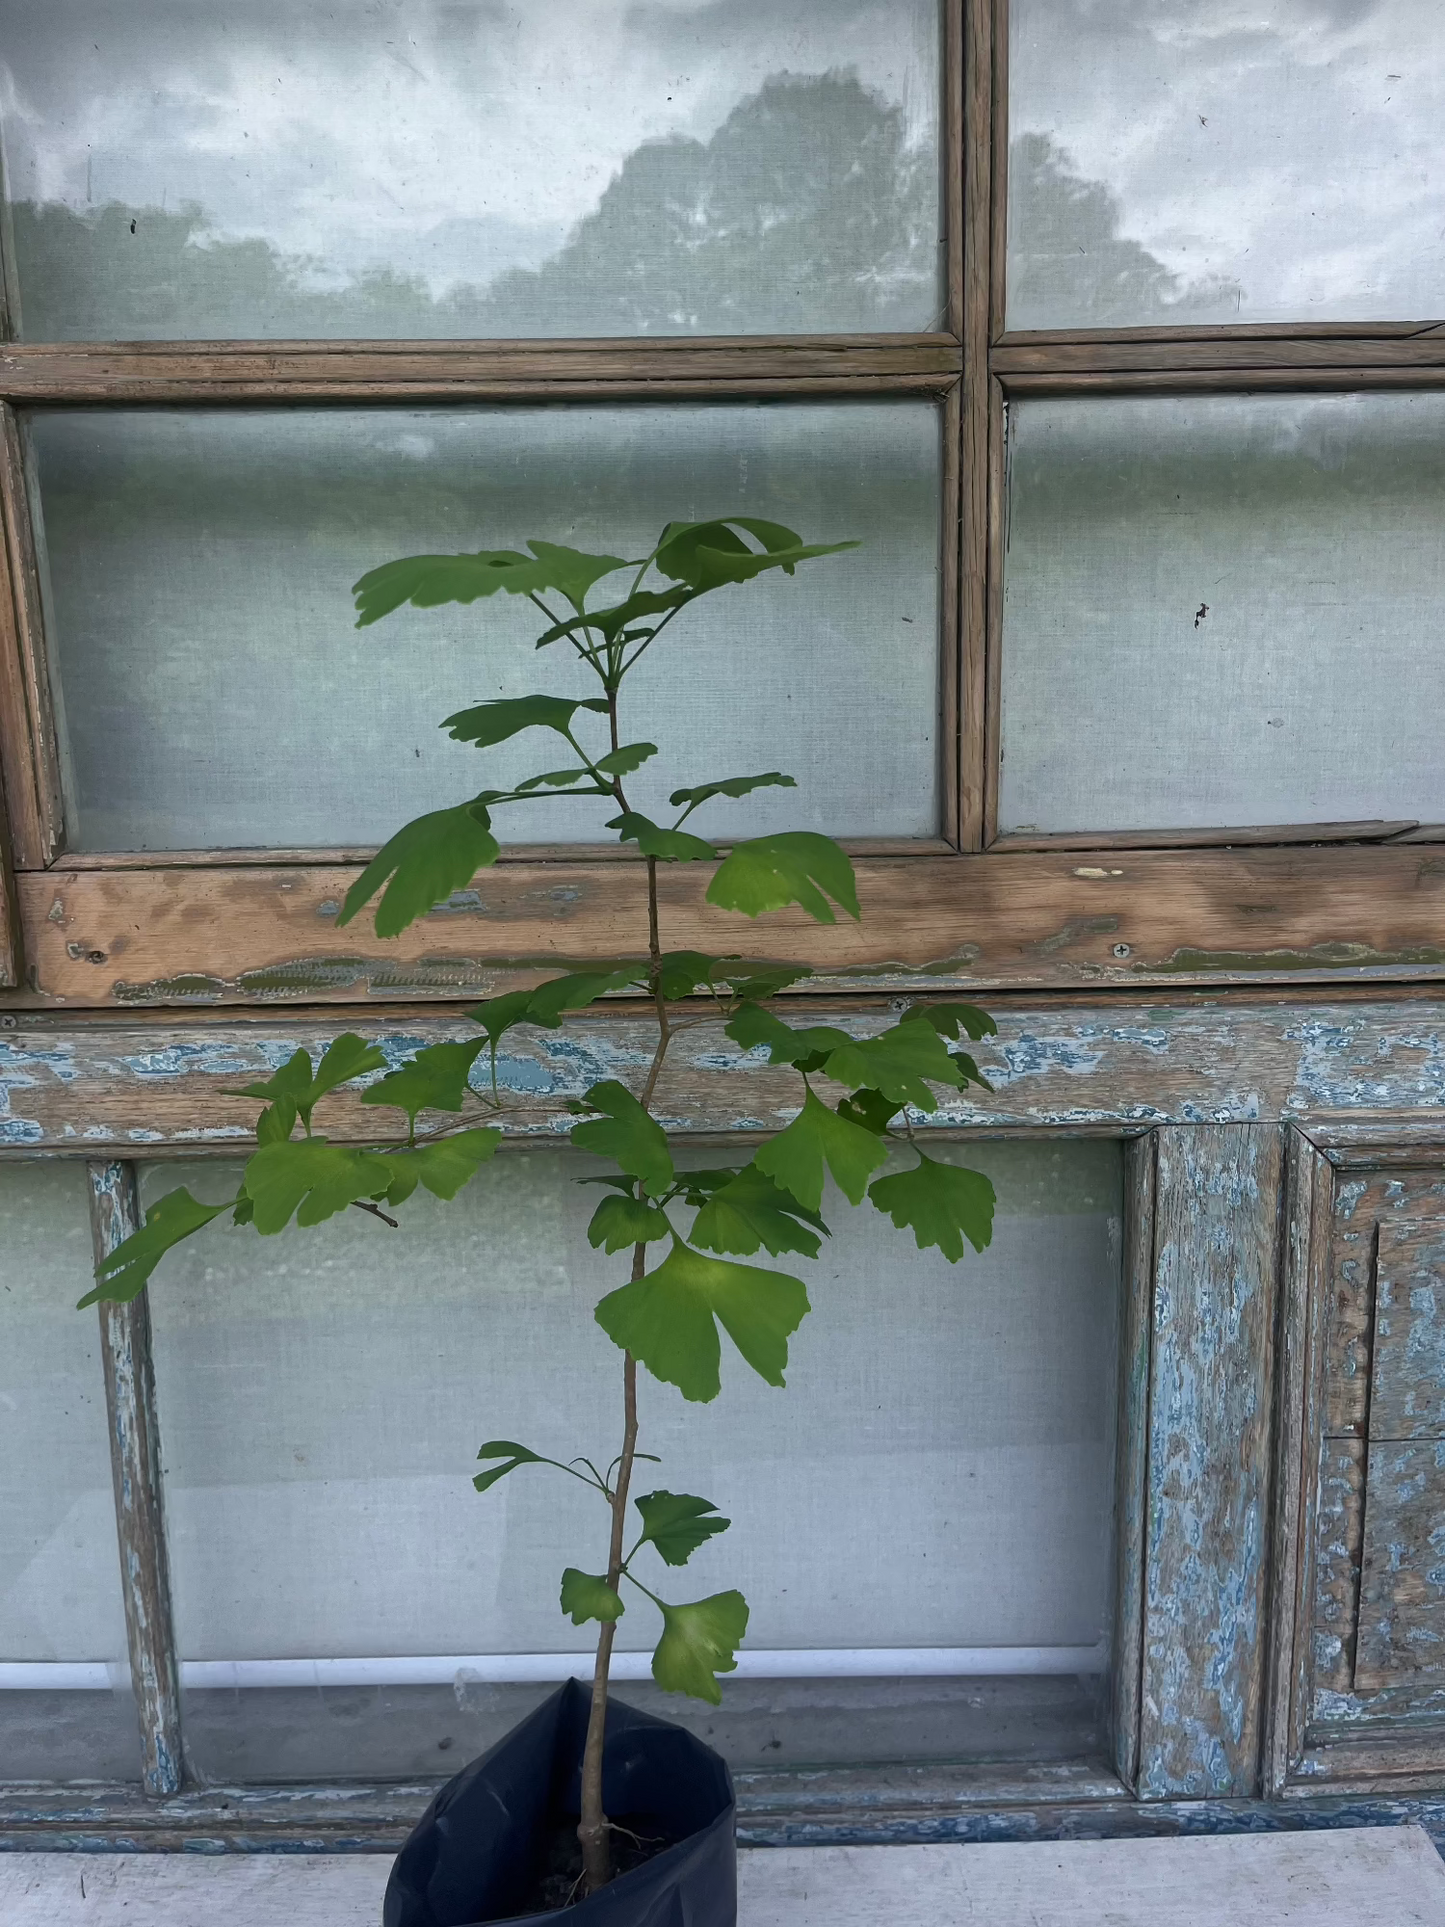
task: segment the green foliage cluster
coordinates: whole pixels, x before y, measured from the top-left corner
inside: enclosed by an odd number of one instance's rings
[[[211,1205],[177,1189],[149,1209],[143,1226],[100,1263],[90,1301],[133,1298],[169,1249],[223,1215],[268,1236],[358,1207],[386,1220],[420,1188],[450,1200],[502,1142],[498,1049],[513,1030],[550,1029],[609,995],[646,996],[657,1014],[658,1045],[641,1093],[607,1079],[573,1105],[572,1144],[610,1164],[588,1234],[601,1254],[632,1253],[631,1276],[597,1303],[596,1322],[626,1357],[627,1419],[622,1452],[603,1470],[583,1456],[563,1465],[507,1439],[482,1445],[479,1492],[525,1465],[553,1466],[593,1487],[612,1513],[612,1553],[604,1573],[565,1569],[559,1603],[574,1624],[600,1624],[602,1680],[625,1581],[657,1606],[663,1619],[652,1668],[661,1686],[715,1703],[747,1627],[748,1605],[735,1589],[677,1605],[662,1599],[632,1568],[643,1549],[676,1568],[730,1524],[706,1498],[657,1490],[634,1500],[640,1524],[631,1550],[621,1549],[636,1448],[635,1365],[697,1402],[719,1396],[724,1333],[745,1363],[771,1385],[784,1384],[789,1341],[810,1308],[804,1280],[766,1260],[816,1258],[830,1230],[821,1214],[828,1177],[853,1205],[865,1201],[953,1261],[990,1240],[994,1195],[986,1177],[927,1156],[914,1141],[913,1120],[985,1079],[964,1045],[995,1030],[988,1015],[966,1004],[917,1005],[876,1035],[786,1021],[770,1005],[809,977],[807,967],[760,968],[739,955],[663,949],[659,933],[657,864],[711,862],[708,902],[753,917],[794,905],[822,925],[861,915],[851,861],[839,846],[817,833],[772,834],[721,848],[683,825],[713,800],[793,783],[779,771],[694,783],[671,792],[674,821],[660,824],[629,806],[625,779],[659,752],[654,744],[622,740],[618,697],[625,679],[678,615],[697,599],[853,546],[805,543],[785,526],[741,516],[666,527],[648,556],[627,560],[532,540],[527,549],[404,558],[370,572],[355,587],[362,627],[405,604],[469,603],[501,592],[530,598],[546,622],[536,648],[567,647],[596,675],[600,694],[582,701],[546,694],[480,704],[445,719],[452,738],[485,751],[529,729],[562,739],[570,760],[506,790],[489,789],[405,825],[361,873],[342,906],[343,923],[374,901],[377,934],[392,937],[466,884],[499,855],[493,813],[526,795],[591,795],[605,801],[619,843],[635,844],[647,862],[651,934],[646,954],[609,960],[488,1000],[470,1013],[476,1037],[421,1049],[396,1066],[354,1034],[338,1037],[315,1064],[305,1050],[237,1094],[260,1102],[255,1148],[234,1197]],[[716,1011],[739,1052],[759,1052],[800,1078],[798,1115],[741,1161],[680,1170],[652,1106],[665,1053],[688,1004]],[[406,1127],[365,1146],[332,1141],[312,1128],[318,1105],[361,1080],[360,1104],[401,1113]],[[629,571],[623,592],[587,608],[597,584]],[[441,1113],[442,1123],[418,1136],[422,1113]]]

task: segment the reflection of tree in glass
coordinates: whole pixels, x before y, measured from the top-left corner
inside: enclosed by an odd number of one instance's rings
[[[375,269],[337,290],[319,285],[325,264],[280,254],[265,240],[207,240],[205,210],[192,205],[177,213],[115,204],[82,213],[56,203],[17,203],[12,212],[22,328],[28,339],[266,336],[439,337],[669,333],[910,331],[936,324],[939,226],[936,155],[907,147],[902,110],[864,88],[852,73],[775,77],[737,107],[708,143],[676,136],[637,148],[560,251],[539,269],[507,271],[488,287],[457,286],[435,300],[422,279]]]
[[[1187,282],[1136,242],[1120,234],[1121,206],[1107,186],[1074,173],[1068,154],[1046,135],[1031,132],[1010,143],[1008,184],[1009,206],[1008,318],[1011,329],[1025,329],[1065,325],[1123,326],[1190,322],[1205,310],[1211,319],[1227,319],[1239,303],[1239,284],[1219,277]]]

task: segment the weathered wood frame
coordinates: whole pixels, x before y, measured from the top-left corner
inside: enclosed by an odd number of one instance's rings
[[[940,836],[919,843],[861,845],[864,892],[877,929],[908,926],[903,955],[855,944],[840,978],[869,988],[929,966],[935,982],[960,977],[981,988],[1233,981],[1329,981],[1340,973],[1445,978],[1445,872],[1433,850],[1394,845],[1442,831],[1407,823],[1261,826],[1247,830],[999,837],[996,818],[1007,402],[1025,395],[1415,386],[1445,382],[1445,326],[1429,324],[1006,333],[1007,0],[943,0],[944,330],[917,336],[478,342],[7,343],[0,350],[0,490],[6,582],[0,584],[0,739],[15,880],[0,897],[0,982],[23,982],[16,1004],[34,1008],[295,999],[471,995],[525,960],[617,953],[644,935],[628,859],[594,850],[517,851],[488,879],[487,920],[429,919],[407,947],[335,942],[322,907],[341,896],[364,851],[177,852],[160,857],[65,857],[55,735],[17,407],[201,405],[912,396],[937,402],[944,436]],[[753,940],[759,952],[821,961],[815,934],[774,918]],[[675,908],[701,927],[703,878],[673,879]],[[1068,861],[1069,851],[1110,853],[1109,863]]]
[[[642,934],[637,866],[586,850],[514,853],[487,879],[487,918],[431,919],[400,945],[337,944],[330,912],[364,853],[348,850],[67,858],[17,407],[900,395],[934,399],[944,425],[944,740],[955,746],[936,843],[860,849],[864,927],[826,933],[783,915],[759,930],[758,950],[829,965],[815,992],[861,1029],[883,1021],[882,996],[963,986],[988,993],[1002,1031],[988,1058],[996,1092],[938,1115],[950,1133],[1095,1133],[1125,1139],[1126,1203],[1112,1766],[979,1767],[897,1774],[739,1775],[746,1840],[1031,1837],[1418,1817],[1445,1835],[1445,1753],[1335,1752],[1322,1779],[1305,1730],[1322,1312],[1321,1253],[1334,1170],[1350,1160],[1439,1153],[1444,1017],[1445,871],[1437,827],[1399,824],[1294,825],[1210,834],[1000,839],[995,816],[1007,401],[1030,395],[1426,387],[1445,384],[1445,324],[1008,334],[1004,330],[1007,0],[945,0],[946,330],[931,336],[640,342],[6,345],[0,349],[0,752],[17,910],[0,928],[22,987],[0,998],[0,1155],[96,1158],[96,1237],[114,1237],[138,1156],[238,1155],[254,1109],[223,1094],[240,1076],[348,1028],[400,1047],[462,1034],[444,1005],[570,957],[627,950]],[[362,1787],[170,1793],[181,1742],[144,1305],[106,1334],[122,1560],[149,1801],[123,1789],[0,1795],[0,1844],[354,1848],[395,1844],[430,1789]],[[718,1039],[698,1030],[662,1097],[678,1132],[723,1136],[786,1100],[765,1067],[716,1068]],[[625,1001],[524,1048],[547,1075],[516,1131],[548,1135],[577,1078],[577,1044],[629,1075],[636,1010]],[[710,941],[700,881],[681,870],[666,880],[677,942]],[[334,1134],[360,1137],[365,1116],[340,1104]],[[1240,1599],[1246,1630],[1208,1646]]]

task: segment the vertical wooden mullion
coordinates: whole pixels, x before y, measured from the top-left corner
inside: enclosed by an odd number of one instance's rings
[[[1159,1127],[1155,1219],[1138,1794],[1142,1799],[1254,1797],[1260,1784],[1262,1723],[1267,1675],[1270,1500],[1273,1483],[1273,1373],[1283,1160],[1278,1126],[1233,1123]]]
[[[15,887],[8,818],[2,780],[0,780],[0,990],[16,987],[22,980],[23,961],[19,907]],[[3,778],[3,761],[0,761],[0,778]]]
[[[1290,1129],[1286,1152],[1284,1253],[1279,1321],[1278,1438],[1272,1541],[1268,1696],[1264,1720],[1263,1794],[1277,1798],[1303,1752],[1312,1671],[1310,1655],[1319,1475],[1322,1439],[1329,1249],[1334,1197],[1333,1167],[1301,1130]]]
[[[964,258],[964,202],[966,121],[964,77],[967,57],[965,11],[971,0],[945,0],[942,7],[943,117],[944,132],[942,189],[945,247],[945,288],[944,329],[961,339],[965,325]]]
[[[174,1641],[148,1303],[144,1291],[128,1304],[100,1303],[99,1308],[115,1507],[131,1675],[140,1729],[143,1784],[148,1795],[161,1796],[178,1792],[183,1780],[179,1670]],[[90,1163],[92,1238],[97,1261],[115,1249],[141,1223],[135,1167],[127,1162]]]
[[[3,541],[0,545],[0,738],[0,771],[4,780],[14,861],[19,869],[40,869],[52,862],[62,846],[63,818],[59,757],[43,635],[39,579],[19,424],[12,406],[0,402],[0,519],[3,523]]]
[[[1152,1132],[1125,1145],[1124,1299],[1121,1322],[1117,1431],[1116,1506],[1116,1551],[1111,1725],[1115,1769],[1128,1787],[1135,1786],[1138,1767],[1148,1475],[1149,1396],[1155,1239],[1156,1139]]]
[[[997,839],[1002,748],[1001,709],[1003,605],[1009,510],[1009,425],[1003,386],[996,380],[989,381],[988,444],[988,497],[987,578],[981,666],[979,672],[983,751],[983,810],[981,847],[986,849]]]
[[[947,393],[942,408],[942,498],[940,632],[941,641],[940,722],[941,835],[958,848],[962,831],[960,800],[964,758],[962,699],[966,645],[962,621],[964,565],[961,495],[961,385],[956,383]]]
[[[988,365],[991,241],[992,0],[966,0],[963,79],[964,99],[962,313],[963,374],[960,421],[962,547],[959,591],[962,646],[960,701],[960,769],[956,834],[961,850],[979,852],[985,843],[986,725],[984,698],[986,671],[990,494]]]
[[[990,106],[990,260],[989,343],[1001,338],[1006,328],[1007,283],[1007,211],[1008,143],[1009,0],[992,0],[992,82]]]

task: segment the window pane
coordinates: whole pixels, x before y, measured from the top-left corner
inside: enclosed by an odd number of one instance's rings
[[[71,848],[89,850],[380,843],[409,817],[569,759],[532,733],[483,756],[440,733],[440,721],[469,702],[548,688],[594,695],[596,680],[559,644],[539,659],[532,647],[542,619],[523,597],[397,613],[375,628],[356,631],[349,587],[367,568],[408,553],[518,546],[533,536],[621,554],[647,554],[664,522],[738,511],[782,521],[813,539],[862,538],[862,549],[714,595],[681,617],[628,684],[624,740],[652,739],[665,751],[628,783],[633,807],[662,812],[675,785],[785,767],[800,786],[708,808],[704,830],[818,828],[837,834],[931,835],[937,831],[939,427],[929,403],[824,405],[438,411],[57,411],[33,416],[55,643],[71,767]],[[499,833],[513,841],[602,839],[609,808],[548,797],[498,813]]]
[[[1198,828],[1385,819],[1445,820],[1445,769],[1438,724],[1445,695],[1445,394],[1031,400],[1010,409],[1009,531],[1004,612],[1000,828],[1018,831]]]
[[[85,1171],[76,1163],[24,1162],[0,1165],[0,1469],[0,1780],[139,1779],[140,1759],[135,1707],[125,1669],[126,1642],[112,1496],[104,1388],[96,1312],[74,1309],[90,1282],[91,1254]],[[102,1668],[100,1690],[77,1688],[76,1662]],[[55,1666],[55,1676],[29,1669]]]
[[[102,0],[3,0],[4,150],[13,256],[10,296],[27,339],[570,336],[924,330],[941,325],[938,0],[774,0],[766,6],[706,0],[549,0],[236,0],[140,0],[119,8]]]
[[[1215,323],[1405,320],[1438,315],[1445,297],[1445,231],[1440,220],[1439,126],[1445,109],[1445,45],[1434,0],[1163,0],[1011,0],[1008,325],[1014,329]]]
[[[729,1681],[729,1743],[760,1757],[896,1757],[914,1751],[1079,1749],[1091,1712],[1077,1677],[1007,1676],[1044,1665],[1075,1676],[1106,1664],[1120,1173],[1115,1144],[967,1147],[967,1159],[993,1173],[1002,1205],[993,1247],[956,1268],[897,1234],[875,1211],[830,1203],[836,1239],[808,1276],[814,1310],[795,1338],[786,1392],[765,1386],[728,1349],[720,1400],[695,1407],[644,1374],[641,1448],[663,1455],[644,1481],[712,1498],[735,1523],[687,1567],[688,1597],[738,1584],[750,1600],[749,1652],[866,1651],[855,1678]],[[590,1640],[555,1605],[561,1567],[595,1561],[606,1523],[599,1501],[559,1475],[516,1475],[479,1499],[467,1483],[482,1438],[517,1437],[545,1454],[611,1456],[618,1419],[619,1360],[592,1323],[591,1308],[620,1272],[588,1248],[584,1231],[598,1193],[573,1182],[594,1168],[568,1149],[508,1151],[450,1207],[413,1206],[401,1237],[357,1220],[267,1243],[229,1229],[178,1251],[152,1293],[179,1644],[186,1661],[587,1653]],[[482,1668],[429,1689],[197,1693],[188,1733],[216,1771],[275,1772],[278,1755],[315,1770],[348,1731],[379,1772],[389,1744],[417,1771],[448,1736],[475,1739],[546,1688],[501,1688]],[[983,1649],[992,1679],[885,1684],[896,1649]],[[166,1165],[147,1174],[147,1198],[184,1179],[217,1196],[230,1173]],[[654,1633],[647,1610],[628,1608],[618,1649],[647,1651]],[[860,1569],[859,1538],[876,1548]]]

